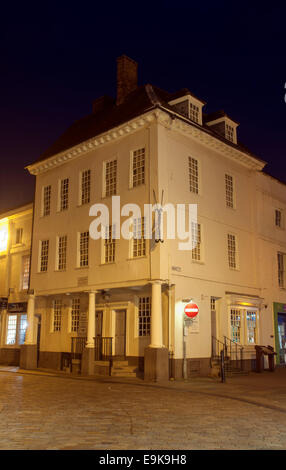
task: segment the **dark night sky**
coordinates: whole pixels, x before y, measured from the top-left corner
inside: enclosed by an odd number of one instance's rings
[[[150,83],[170,91],[185,87],[207,102],[206,112],[223,109],[240,124],[238,138],[259,157],[268,162],[267,171],[286,183],[285,127],[286,119],[286,104],[284,100],[286,76],[286,45],[285,30],[286,8],[273,0],[267,8],[253,2],[247,6],[242,2],[185,2],[179,0],[175,2],[164,1],[142,2],[94,2],[92,8],[89,3],[78,2],[75,7],[62,3],[53,8],[51,3],[38,2],[42,8],[38,10],[27,6],[22,10],[14,2],[10,11],[2,9],[0,21],[0,54],[1,60],[0,89],[0,154],[1,158],[0,181],[0,211],[32,200],[34,180],[24,169],[25,165],[34,161],[65,129],[69,124],[90,112],[93,99],[103,94],[115,95],[116,57],[124,53],[139,62],[139,84]]]

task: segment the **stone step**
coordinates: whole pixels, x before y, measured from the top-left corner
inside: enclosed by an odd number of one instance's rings
[[[127,360],[114,360],[112,363],[113,367],[117,367],[128,366],[129,364]]]
[[[111,372],[111,376],[118,377],[136,377],[136,373],[134,372],[123,370],[113,370],[112,368]]]

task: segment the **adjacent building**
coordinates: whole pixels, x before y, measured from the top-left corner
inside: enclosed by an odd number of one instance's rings
[[[32,203],[6,212],[0,215],[0,363],[14,365],[19,365],[20,355],[20,347],[24,343],[27,323],[27,305],[28,297],[30,257],[32,226],[32,220],[33,206]]]
[[[137,63],[124,55],[117,61],[117,98],[102,96],[94,102],[92,114],[73,124],[38,160],[26,167],[36,178],[30,283],[29,287],[27,319],[28,323],[25,342],[21,349],[21,367],[68,369],[80,359],[82,372],[86,374],[110,373],[110,355],[114,359],[112,373],[116,373],[116,366],[130,375],[133,370],[144,371],[145,378],[157,380],[166,378],[210,374],[213,358],[223,343],[240,354],[245,368],[252,369],[255,363],[255,344],[273,345],[278,353],[277,363],[285,365],[286,285],[285,271],[286,261],[286,189],[285,185],[262,172],[265,163],[240,144],[237,134],[238,124],[223,111],[207,115],[202,111],[205,103],[186,89],[171,94],[150,84],[137,86]],[[176,221],[184,205],[197,204],[197,220],[189,224],[193,248],[180,250],[178,237],[167,237],[169,214],[164,214],[164,229],[159,238],[154,235],[149,240],[141,236],[147,223],[143,205],[158,203],[175,207]],[[94,204],[103,204],[113,216],[103,224],[104,238],[94,239],[90,237],[90,226],[99,214],[91,209]],[[199,313],[193,320],[185,322],[184,306],[191,302],[198,304]],[[117,236],[123,224],[132,214],[130,240]],[[142,213],[120,212],[124,204],[137,204]],[[8,279],[1,292],[4,298],[8,296]],[[5,342],[6,327],[2,327],[2,346]],[[120,204],[113,196],[120,196]]]

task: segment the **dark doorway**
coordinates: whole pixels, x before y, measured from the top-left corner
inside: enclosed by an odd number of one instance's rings
[[[121,358],[125,358],[126,350],[126,310],[116,310],[115,313],[116,313],[115,334],[115,355]]]
[[[279,350],[279,363],[285,365],[286,365],[286,314],[282,314],[278,313],[278,330]]]

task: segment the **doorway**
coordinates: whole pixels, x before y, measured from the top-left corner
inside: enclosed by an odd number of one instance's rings
[[[286,314],[282,314],[278,313],[278,330],[279,350],[279,363],[283,365],[286,365]]]
[[[115,347],[114,352],[115,350],[115,356],[119,357],[120,358],[125,358],[126,350],[126,310],[115,310]]]

